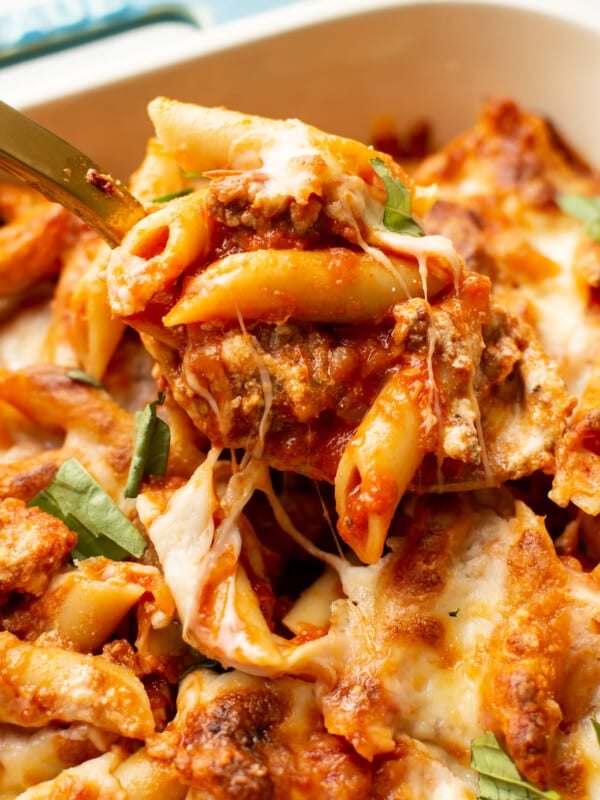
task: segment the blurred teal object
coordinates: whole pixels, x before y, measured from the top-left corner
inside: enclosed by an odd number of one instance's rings
[[[295,0],[186,0],[165,3],[157,0],[59,0],[36,0],[28,3],[9,5],[7,9],[0,4],[0,65],[26,59],[147,24],[169,21],[183,22],[201,28],[230,21],[282,6],[291,4]]]
[[[293,0],[214,0],[205,4],[210,10],[210,14],[215,23],[230,21],[237,18],[244,17],[283,6],[292,4]]]

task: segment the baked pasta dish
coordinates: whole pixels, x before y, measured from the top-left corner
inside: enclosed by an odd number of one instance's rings
[[[146,212],[114,250],[65,210],[19,185],[0,185],[0,798],[127,800],[458,800],[532,798],[586,800],[600,797],[600,179],[546,119],[500,97],[486,102],[472,128],[424,158],[405,158],[390,135],[375,137],[373,146],[334,136],[296,120],[274,120],[157,97],[148,107],[155,132],[130,185]]]

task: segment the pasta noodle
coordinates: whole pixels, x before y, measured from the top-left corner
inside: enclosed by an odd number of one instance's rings
[[[191,195],[176,200],[145,218],[127,234],[119,251],[111,257],[108,286],[113,311],[126,317],[143,309],[149,299],[166,283],[172,282],[195,260],[202,257],[208,232],[205,216],[202,210],[202,197]],[[137,275],[134,287],[120,262],[119,255],[125,260],[128,271],[134,262],[137,267]]]
[[[29,727],[39,727],[53,720],[64,721],[97,722],[100,728],[134,738],[147,736],[154,727],[148,699],[139,680],[131,675],[129,671],[100,657],[77,654],[63,648],[39,647],[19,641],[13,634],[3,631],[0,635],[0,669],[2,677],[2,690],[0,718],[2,722]]]
[[[244,319],[281,321],[289,317],[316,322],[349,323],[377,320],[390,314],[394,304],[424,292],[413,265],[399,263],[398,257],[390,258],[391,266],[386,265],[366,253],[358,254],[332,248],[322,251],[259,250],[247,253],[233,253],[189,280],[181,298],[165,317],[164,321],[167,326],[220,319],[235,319],[239,313]],[[444,285],[432,277],[424,286],[428,294],[436,294]]]
[[[353,438],[347,445],[342,455],[335,478],[336,505],[340,518],[338,526],[341,535],[363,562],[374,563],[381,557],[391,521],[399,502],[420,464],[424,453],[420,440],[420,423],[419,412],[403,384],[401,373],[393,373],[387,380],[368,412],[364,416]]]
[[[600,245],[592,228],[570,214],[569,196],[591,215],[600,195],[600,176],[566,145],[549,123],[504,98],[489,100],[472,128],[418,163],[397,164],[380,141],[368,145],[326,133],[298,120],[276,120],[157,97],[148,107],[155,130],[130,185],[147,213],[112,250],[81,223],[27,189],[0,183],[0,275],[6,272],[0,326],[0,797],[14,799],[95,797],[110,800],[365,800],[542,796],[558,800],[594,800],[600,785],[600,654],[598,381]]]
[[[4,189],[0,206],[0,218],[3,222],[0,232],[1,275],[0,290],[3,297],[17,294],[57,274],[61,268],[61,256],[65,245],[76,228],[76,223],[66,210],[40,197],[38,193],[28,188],[12,186]]]
[[[31,729],[27,729],[9,725],[0,725],[0,764],[2,768],[0,782],[0,790],[4,796],[15,794],[26,790],[33,785],[52,780],[64,770],[108,750],[116,739],[114,735],[107,734],[84,724],[78,725],[74,724],[65,729],[57,725]]]

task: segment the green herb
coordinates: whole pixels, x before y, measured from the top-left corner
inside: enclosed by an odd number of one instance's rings
[[[584,222],[584,232],[595,241],[600,243],[600,197],[595,197],[567,194],[559,194],[556,198],[556,202],[562,211]]]
[[[521,778],[520,774],[508,755],[502,750],[494,734],[489,731],[473,740],[471,746],[471,767],[479,773],[479,800],[538,800],[542,798],[546,800],[561,800],[560,795],[552,790],[544,791],[537,788]]]
[[[201,179],[205,177],[204,173],[203,173],[199,171],[186,171],[184,172],[183,173],[183,177],[187,179]]]
[[[67,377],[71,380],[75,382],[87,384],[96,388],[104,388],[104,385],[99,381],[82,370],[74,368],[69,370],[67,373]]]
[[[159,203],[163,203],[179,197],[185,196],[193,192],[193,188],[188,187],[154,198],[152,202]]]
[[[423,236],[424,232],[420,225],[411,217],[411,199],[407,187],[398,179],[393,177],[389,169],[382,159],[376,158],[370,161],[373,168],[384,184],[387,195],[383,219],[384,226],[393,232],[415,236]]]
[[[201,661],[195,663],[186,669],[184,671],[179,677],[178,682],[180,682],[191,673],[200,669],[207,669],[221,673],[225,671],[222,665],[217,660],[203,657]]]
[[[590,238],[596,242],[600,243],[600,215],[599,217],[589,222],[585,227],[585,232]]]
[[[165,475],[170,445],[170,431],[168,425],[156,415],[156,408],[164,402],[164,395],[160,393],[158,399],[148,404],[142,412],[137,412],[135,418],[135,438],[133,454],[125,492],[125,497],[137,497],[142,479],[148,475]]]
[[[131,555],[137,557],[141,556],[146,548],[146,540],[133,524],[123,513],[104,490],[90,475],[76,459],[71,458],[61,466],[50,485],[29,501],[29,506],[36,506],[60,519],[72,530],[78,534],[78,542],[72,552],[74,558],[84,559],[93,556],[102,555],[115,560],[121,560]]]
[[[591,721],[593,727],[599,744],[600,744],[600,723],[594,718],[592,718]]]
[[[456,608],[455,610],[448,612],[450,617],[456,618],[458,616],[459,612],[459,608]]]

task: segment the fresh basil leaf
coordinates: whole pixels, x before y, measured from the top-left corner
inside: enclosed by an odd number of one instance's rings
[[[407,188],[399,179],[393,177],[389,169],[383,160],[379,158],[374,158],[370,162],[374,170],[383,182],[387,194],[383,220],[384,226],[393,232],[416,236],[423,236],[424,232],[420,225],[411,217],[411,198]]]
[[[185,196],[193,192],[193,187],[188,187],[157,197],[153,198],[153,202],[158,203],[163,203],[179,197]]]
[[[67,373],[67,377],[74,382],[83,383],[98,388],[104,388],[104,384],[82,370],[74,368],[69,370]]]
[[[599,744],[600,744],[600,722],[599,722],[594,718],[592,718],[591,721],[597,739]]]
[[[78,535],[78,541],[73,551],[73,556],[77,558],[86,558],[97,555],[103,555],[114,560],[121,560],[130,555],[137,557],[141,556],[146,548],[146,540],[133,524],[123,513],[104,490],[90,475],[76,459],[71,458],[61,466],[50,485],[29,501],[28,505],[36,506],[60,519]]]
[[[156,407],[164,402],[164,395],[160,394],[157,401],[150,402],[142,412],[137,412],[135,418],[135,431],[134,448],[125,493],[125,497],[137,497],[142,479],[148,475],[164,475],[167,466],[170,444],[170,431],[168,425],[156,415]]]
[[[98,556],[103,556],[115,561],[119,561],[128,557],[129,553],[118,545],[113,542],[105,536],[96,536],[85,527],[79,523],[73,515],[68,515],[64,523],[70,528],[76,532],[78,536],[78,541],[71,553],[72,560],[84,560],[87,558]]]
[[[209,669],[216,672],[222,673],[226,671],[221,664],[221,663],[214,659],[208,658],[202,658],[202,660],[191,665],[182,672],[178,679],[179,683],[189,674],[200,669]]]
[[[560,194],[556,196],[556,201],[561,210],[570,215],[584,222],[584,232],[596,242],[600,242],[600,197],[566,194]]]
[[[584,231],[590,238],[596,242],[600,243],[600,215],[598,217],[588,222],[584,227]]]
[[[585,222],[590,222],[600,217],[600,197],[587,196],[571,194],[559,194],[556,198],[556,202],[562,211]]]
[[[552,790],[543,791],[521,778],[520,774],[508,755],[502,750],[494,734],[489,731],[471,742],[471,767],[479,773],[479,800],[548,800],[561,800],[560,795]]]

